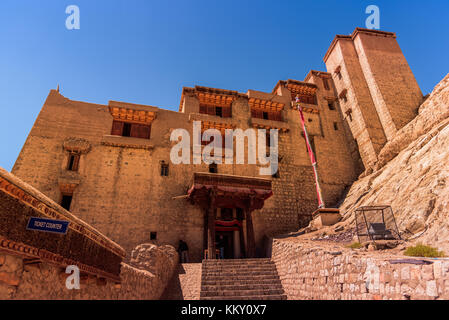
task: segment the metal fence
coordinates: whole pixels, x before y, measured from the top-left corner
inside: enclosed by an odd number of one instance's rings
[[[356,231],[360,244],[367,241],[386,240],[400,240],[401,238],[391,206],[383,205],[377,206],[363,206],[356,209],[355,212]]]

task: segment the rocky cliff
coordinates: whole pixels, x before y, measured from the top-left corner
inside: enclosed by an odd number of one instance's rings
[[[405,235],[413,237],[415,242],[421,242],[436,246],[449,254],[449,73],[434,89],[430,95],[420,107],[418,116],[400,130],[395,138],[386,144],[379,155],[379,160],[375,172],[361,178],[353,184],[340,208],[346,224],[352,224],[354,211],[358,206],[384,204],[391,205],[394,211],[399,228]]]

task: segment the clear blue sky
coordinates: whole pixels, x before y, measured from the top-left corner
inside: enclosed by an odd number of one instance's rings
[[[335,34],[350,34],[357,26],[364,27],[366,18],[365,9],[370,3],[379,6],[381,11],[381,30],[397,32],[399,43],[425,95],[449,72],[449,0],[408,1],[362,1],[358,0],[312,1],[239,1],[223,0],[219,1],[81,0],[0,0],[0,103],[1,115],[0,138],[0,165],[10,171],[50,89],[60,84],[62,94],[71,99],[106,104],[110,99],[152,105],[177,110],[183,86],[201,85],[243,91],[249,89],[270,91],[278,80],[290,78],[302,80],[310,69],[326,70],[322,59]],[[72,4],[80,6],[81,30],[67,30],[65,8]]]

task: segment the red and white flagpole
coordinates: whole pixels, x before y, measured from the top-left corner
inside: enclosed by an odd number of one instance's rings
[[[318,208],[325,208],[325,205],[322,197],[321,188],[320,188],[318,175],[316,159],[312,150],[307,132],[303,113],[302,108],[299,102],[299,98],[297,96],[296,98],[296,105],[298,110],[300,114],[301,121],[307,148],[312,165],[313,169],[316,187],[317,196],[318,200]]]

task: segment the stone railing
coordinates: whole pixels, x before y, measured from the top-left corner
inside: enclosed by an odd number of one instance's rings
[[[80,288],[69,290],[66,286],[66,281],[69,274],[65,274],[65,269],[46,262],[35,264],[29,264],[27,260],[20,256],[0,251],[0,300],[11,299],[56,300],[60,299],[69,300],[79,299],[88,300],[154,300],[159,299],[168,283],[168,278],[173,274],[177,259],[177,255],[173,256],[164,254],[158,257],[158,268],[156,273],[134,267],[124,263],[121,263],[120,284],[90,275],[82,275],[80,281]],[[172,246],[171,251],[176,252]]]
[[[276,265],[284,289],[289,299],[298,300],[327,300],[334,299],[338,300],[405,299],[449,299],[449,259],[437,259],[413,258],[389,254],[378,251],[359,252],[345,247],[309,241],[301,241],[288,239],[273,239],[272,258]]]
[[[102,234],[97,230],[78,218],[32,187],[6,171],[0,168],[0,249],[35,261],[51,263],[63,267],[70,265],[76,265],[84,273],[109,279],[120,283],[120,264],[125,256],[125,250]],[[60,234],[30,230],[26,228],[31,217],[64,221],[69,222],[66,234]]]
[[[132,253],[131,266],[122,262],[126,252],[118,245],[94,228],[78,218],[32,187],[0,167],[0,299],[159,299],[163,291],[176,268],[178,257],[175,249],[170,246],[157,247],[150,244],[140,245]],[[67,233],[53,233],[27,229],[30,218],[41,218],[68,222]],[[70,274],[66,274],[66,266],[78,266],[80,273],[80,289],[67,289],[66,280]]]

